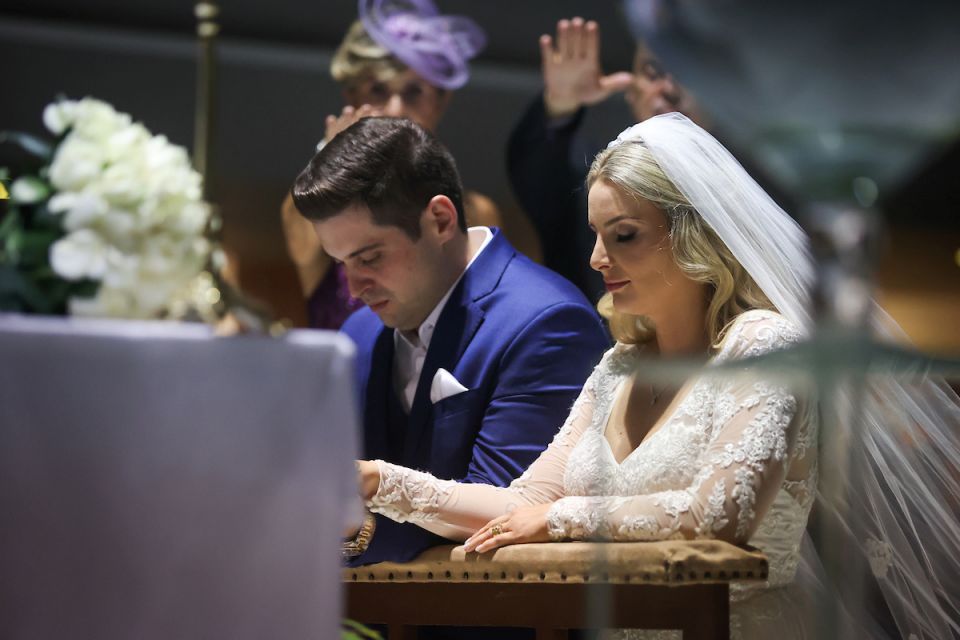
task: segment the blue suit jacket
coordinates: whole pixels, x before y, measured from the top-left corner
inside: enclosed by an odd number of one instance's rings
[[[393,330],[385,327],[367,307],[352,315],[341,329],[357,343],[357,376],[364,430],[363,446],[366,459],[378,458],[426,471],[442,478],[504,486],[526,469],[547,445],[563,423],[586,378],[610,342],[596,311],[571,283],[518,253],[496,228],[493,238],[457,284],[441,313],[427,353],[411,409],[400,457],[390,455],[387,446],[387,397],[392,391]],[[378,516],[376,531],[368,550],[351,564],[409,560],[428,547],[445,541],[413,524],[400,524]],[[437,369],[445,368],[469,390],[431,404],[430,387]]]

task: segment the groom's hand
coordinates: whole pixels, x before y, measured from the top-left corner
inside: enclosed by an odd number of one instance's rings
[[[551,118],[562,118],[573,114],[582,106],[588,106],[603,101],[613,93],[626,90],[631,84],[633,75],[624,71],[605,76],[600,69],[600,41],[598,24],[593,21],[585,21],[580,17],[558,21],[555,48],[551,35],[541,35],[540,45],[544,83],[544,100],[546,111]]]
[[[358,473],[358,479],[361,495],[364,500],[369,500],[378,492],[380,481],[380,473],[379,468],[376,462],[359,460],[355,462]]]

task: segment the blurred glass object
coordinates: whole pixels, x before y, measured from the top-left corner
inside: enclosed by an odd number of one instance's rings
[[[661,57],[666,68],[694,92],[719,129],[802,202],[814,200],[853,200],[867,178],[873,182],[881,196],[894,187],[929,155],[955,138],[960,130],[960,80],[955,62],[960,58],[960,3],[925,0],[908,3],[879,3],[861,0],[770,3],[759,0],[685,0],[627,0],[624,6],[632,31]]]

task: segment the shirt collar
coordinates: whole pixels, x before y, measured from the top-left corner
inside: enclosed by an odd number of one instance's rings
[[[428,349],[438,320],[441,313],[452,293],[477,258],[489,244],[493,238],[493,233],[488,227],[482,226],[468,228],[468,234],[483,238],[480,247],[470,259],[465,269],[447,291],[417,330],[419,342],[424,349]],[[395,347],[400,339],[413,349],[419,346],[414,344],[399,330],[394,330]]]

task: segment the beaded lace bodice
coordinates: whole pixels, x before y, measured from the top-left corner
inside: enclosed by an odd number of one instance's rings
[[[791,390],[763,376],[704,375],[688,382],[674,407],[652,434],[618,464],[604,434],[614,402],[630,375],[642,364],[643,353],[635,346],[617,345],[604,356],[584,387],[569,416],[549,447],[528,470],[506,489],[440,480],[424,473],[382,462],[380,491],[368,502],[371,509],[399,521],[411,521],[450,538],[465,539],[484,523],[519,505],[553,503],[546,520],[553,539],[661,540],[671,538],[719,538],[738,543],[749,542],[765,551],[770,561],[769,585],[789,583],[798,564],[800,543],[815,491],[817,426],[813,415]],[[782,349],[799,340],[801,334],[778,313],[753,310],[738,317],[712,362],[721,363]]]

